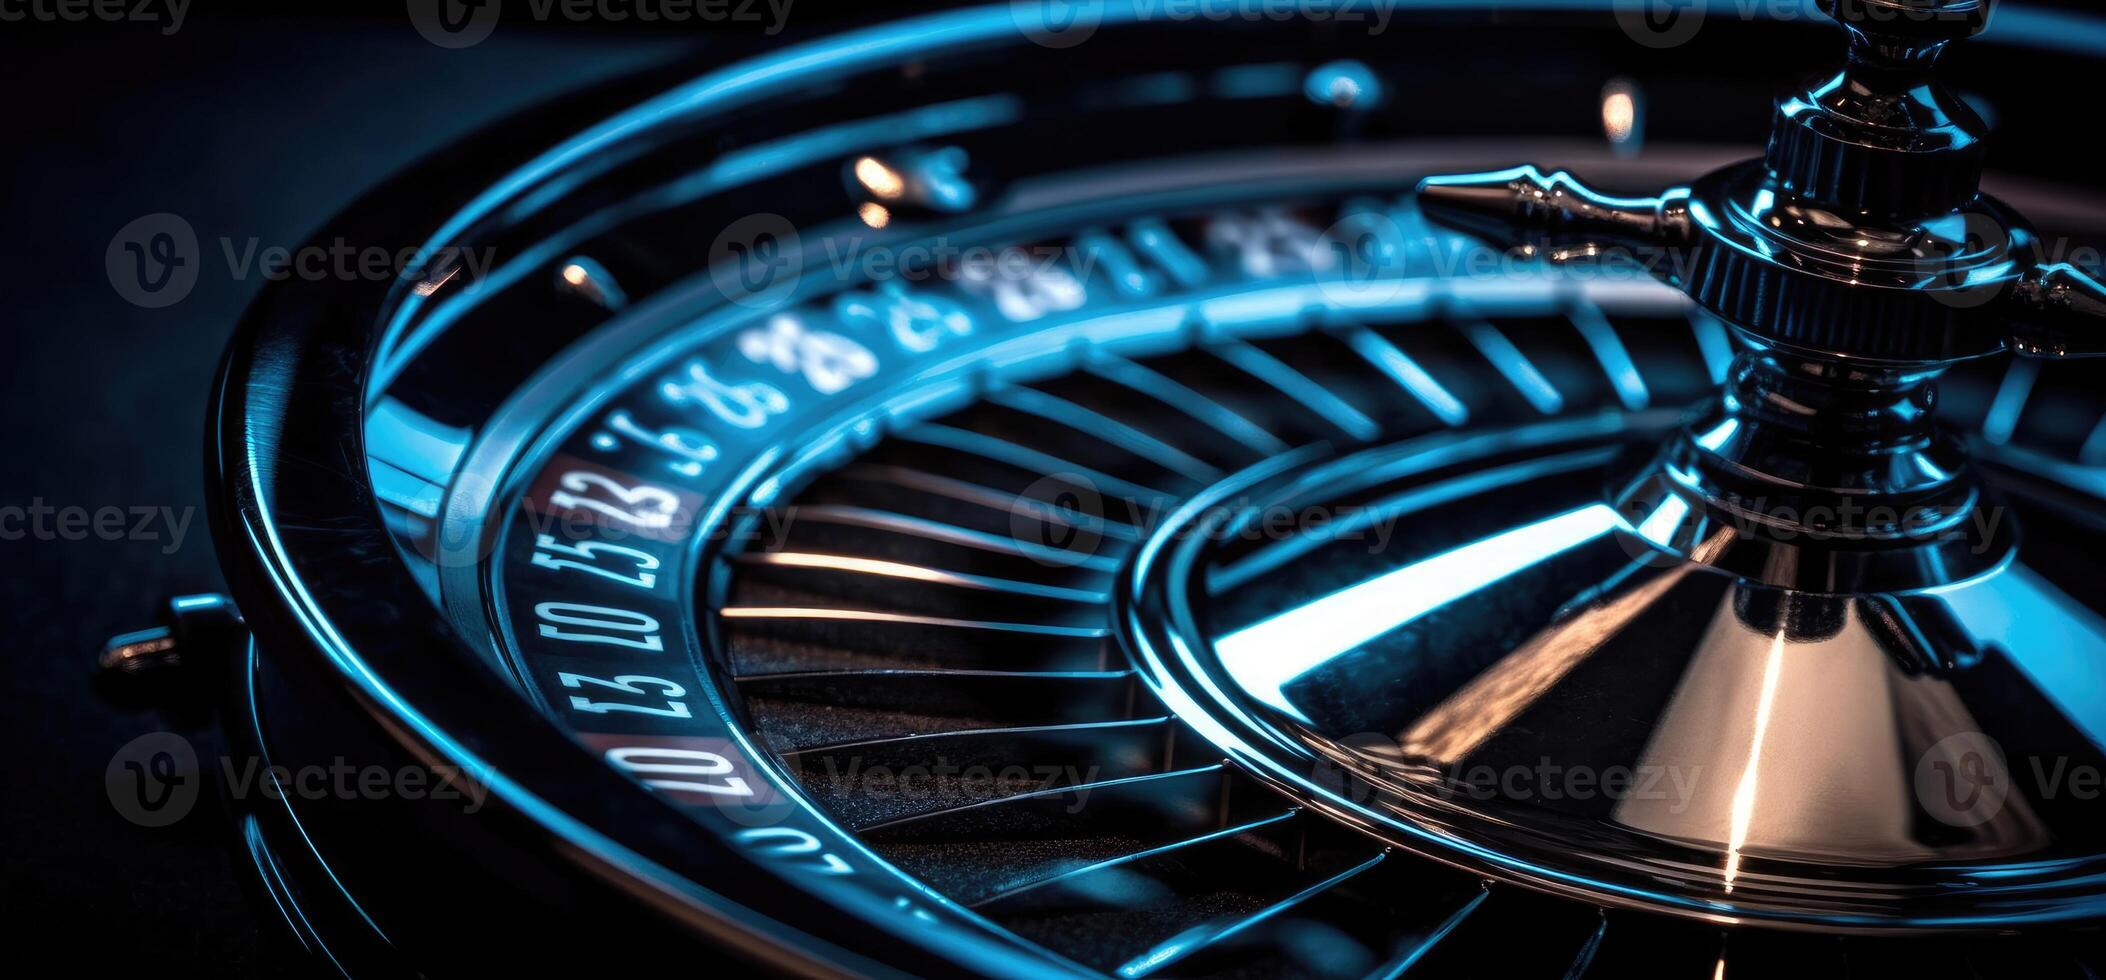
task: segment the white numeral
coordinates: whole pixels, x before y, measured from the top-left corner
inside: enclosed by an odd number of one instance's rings
[[[590,444],[603,451],[614,451],[625,439],[667,454],[675,458],[667,464],[675,472],[688,477],[700,476],[707,464],[719,457],[719,448],[698,430],[680,426],[669,426],[659,429],[652,429],[637,422],[627,411],[618,409],[609,413],[605,421],[606,430],[594,434]]]
[[[662,698],[666,703],[664,707],[613,702],[597,702],[582,696],[571,696],[569,700],[574,710],[594,714],[616,712],[678,718],[691,718],[688,706],[678,700],[686,694],[684,687],[666,679],[645,675],[622,675],[607,679],[561,671],[557,676],[564,687],[575,689],[588,685],[632,695]],[[645,690],[646,686],[656,690]]]
[[[1319,232],[1277,209],[1265,209],[1253,215],[1231,213],[1214,219],[1207,227],[1207,242],[1234,252],[1244,273],[1256,278],[1269,278],[1292,272],[1321,271],[1328,268],[1333,257]]]
[[[630,772],[639,775],[724,777],[718,781],[643,779],[645,785],[662,790],[742,797],[753,795],[753,791],[743,778],[725,775],[734,770],[734,765],[722,755],[700,750],[639,746],[610,749],[606,755],[610,761]]]
[[[660,561],[656,556],[637,548],[603,542],[586,541],[571,545],[560,544],[552,535],[537,535],[536,548],[531,560],[534,565],[557,570],[572,569],[647,590],[654,586]],[[600,567],[596,563],[601,553],[628,558],[635,567],[635,571],[624,571]]]
[[[648,484],[626,487],[607,477],[587,471],[571,471],[559,479],[560,490],[550,493],[549,501],[552,506],[589,510],[641,528],[655,529],[669,527],[679,508],[679,499],[674,493]],[[620,504],[582,496],[595,488],[604,490]]]
[[[782,391],[764,382],[727,383],[714,378],[705,363],[699,360],[687,362],[681,374],[662,382],[661,391],[666,399],[676,405],[699,404],[722,422],[741,429],[754,429],[765,425],[769,419],[788,410],[791,402]]]
[[[896,283],[887,282],[874,291],[845,294],[835,301],[835,313],[844,323],[889,333],[902,348],[917,354],[933,350],[947,339],[971,335],[975,324],[963,307],[947,299],[913,293]]]
[[[821,842],[810,833],[795,828],[777,826],[752,828],[738,832],[737,839],[769,856],[794,858],[801,869],[815,873],[833,876],[849,875],[854,873],[851,865],[834,853],[823,850]]]
[[[657,652],[663,649],[658,620],[645,614],[610,607],[560,602],[544,602],[535,606],[535,615],[543,621],[539,628],[540,636],[572,642],[620,646]],[[583,627],[598,632],[578,632],[557,628],[561,626]]]
[[[814,390],[827,395],[838,393],[858,381],[876,374],[878,362],[869,350],[850,338],[834,333],[809,328],[795,316],[783,314],[773,317],[765,327],[756,327],[743,332],[738,339],[739,350],[750,360],[771,365],[784,373],[801,375]]]
[[[1127,245],[1100,230],[1092,230],[1078,237],[1076,246],[1085,256],[1083,266],[1086,273],[1092,268],[1101,269],[1120,295],[1137,298],[1154,295],[1160,287],[1159,277],[1145,269],[1138,258]]]
[[[1086,292],[1081,282],[1070,272],[1049,260],[1037,260],[1022,249],[1011,248],[999,253],[990,261],[968,261],[961,266],[961,281],[968,290],[991,298],[1000,314],[1014,322],[1027,322],[1051,313],[1079,308],[1086,301]]]

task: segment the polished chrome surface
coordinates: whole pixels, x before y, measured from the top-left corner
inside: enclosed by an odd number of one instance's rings
[[[1961,561],[1937,540],[1994,507],[1957,446],[1931,424],[1936,378],[1953,363],[2013,348],[2027,355],[2080,355],[2105,328],[2098,284],[2079,271],[2031,258],[2039,243],[2022,217],[1978,190],[1985,125],[1932,73],[1946,45],[1980,32],[1993,6],[1985,0],[1909,3],[1851,0],[1824,4],[1851,40],[1848,65],[1828,83],[1779,103],[1765,159],[1731,166],[1652,198],[1609,199],[1562,172],[1546,177],[1534,168],[1430,178],[1420,186],[1430,215],[1548,252],[1553,259],[1610,248],[1633,254],[1734,328],[1745,349],[1717,410],[1682,432],[1625,503],[1645,510],[1674,500],[1695,526],[1670,533],[1679,554],[1705,564],[1742,552],[1728,567],[1767,584],[1834,593],[1931,588],[1964,580],[2003,559],[2009,545],[1984,531],[1969,539],[1969,551],[1985,560]],[[1788,541],[1810,538],[1841,543],[1808,561]],[[1707,527],[1722,517],[1753,531],[1709,541]],[[1751,536],[1762,557],[1745,559]]]
[[[1765,158],[1734,165],[1653,197],[1614,198],[1590,189],[1569,173],[1544,174],[1534,168],[1428,178],[1421,186],[1429,215],[1563,256],[1613,248],[1636,253],[1655,269],[1662,252],[1687,255],[1660,272],[1758,345],[1823,359],[1931,364],[1996,353],[2011,345],[2026,354],[2067,355],[2093,349],[2102,330],[2100,285],[2080,271],[2046,259],[2030,224],[1979,188],[1988,127],[1933,71],[1947,45],[1980,32],[1993,5],[1987,0],[1909,3],[1844,0],[1822,5],[1847,28],[1850,58],[1839,75],[1778,103]]]
[[[1650,197],[1612,197],[1536,167],[1426,179],[1419,190],[1428,215],[1555,263],[1607,255],[1633,258],[1733,328],[1742,349],[1713,408],[1683,424],[1619,438],[1619,463],[1556,472],[1587,440],[1514,447],[1512,435],[1479,437],[1480,468],[1447,473],[1449,448],[1401,447],[1239,485],[1263,507],[1300,506],[1370,491],[1360,482],[1392,460],[1388,500],[1435,500],[1432,529],[1376,560],[1341,555],[1284,610],[1209,578],[1251,559],[1235,555],[1236,514],[1187,509],[1186,533],[1144,551],[1127,624],[1142,663],[1182,714],[1200,714],[1216,739],[1313,803],[1412,848],[1556,889],[1689,914],[1832,928],[1946,927],[2089,917],[2099,910],[2101,849],[2092,813],[2061,810],[2040,765],[2095,765],[2106,718],[2093,614],[2033,567],[2041,555],[2098,553],[2097,521],[2054,515],[2055,539],[2030,538],[2022,523],[2044,508],[1992,477],[1933,421],[1938,377],[1955,363],[2012,349],[2033,357],[2090,353],[2105,324],[2096,280],[2043,259],[2027,221],[1978,189],[1986,125],[1932,73],[1947,44],[1979,33],[1991,12],[1987,0],[1824,2],[1851,39],[1848,65],[1828,82],[1778,104],[1767,155]],[[1660,795],[1561,797],[1472,781],[1536,761],[1541,773],[1653,773],[1673,788]],[[2055,742],[2023,791],[1996,739]],[[1345,774],[1329,787],[1307,775],[1310,760],[1330,760]]]
[[[1721,525],[1699,541],[1675,537],[1690,510],[1671,494],[1646,511],[1619,513],[1601,492],[1646,463],[1665,426],[1639,417],[1626,422],[1558,423],[1456,439],[1415,440],[1346,456],[1255,468],[1192,500],[1143,552],[1126,589],[1122,620],[1142,669],[1170,706],[1238,760],[1308,804],[1419,853],[1613,905],[1635,905],[1705,918],[1839,929],[1953,928],[2097,915],[2103,839],[2091,809],[2040,780],[2041,766],[2099,766],[2106,721],[2099,617],[2030,565],[2005,553],[1965,582],[1926,592],[1854,595],[1769,586],[1705,550],[1744,545],[1748,529]],[[1249,527],[1265,515],[1368,502],[1407,529],[1376,550],[1360,538],[1255,542]],[[2037,547],[2053,563],[2098,547],[2088,536]],[[1955,560],[1982,558],[1978,544],[1954,537]]]

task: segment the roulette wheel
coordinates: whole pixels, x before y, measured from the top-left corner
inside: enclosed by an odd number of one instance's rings
[[[390,181],[343,214],[321,241],[427,243],[400,279],[274,283],[241,326],[211,398],[214,531],[233,597],[176,599],[169,626],[112,644],[113,670],[225,668],[230,736],[277,771],[347,763],[429,771],[431,793],[296,795],[246,801],[236,831],[266,917],[281,918],[317,971],[370,975],[604,968],[625,962],[821,974],[1217,976],[2089,976],[2106,967],[2106,834],[2097,797],[2106,743],[2105,430],[2101,417],[2106,199],[2074,136],[2093,122],[2106,19],[1985,0],[1832,0],[1755,12],[1545,1],[1196,7],[1106,1],[961,8],[770,47],[612,108],[590,96],[503,124]]]

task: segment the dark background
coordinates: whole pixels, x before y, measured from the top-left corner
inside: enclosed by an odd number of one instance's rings
[[[97,687],[92,658],[108,635],[149,625],[166,595],[220,588],[204,506],[203,435],[206,395],[228,334],[264,279],[230,269],[221,245],[294,248],[371,185],[437,147],[554,95],[632,73],[712,61],[869,18],[938,4],[793,4],[786,34],[770,39],[755,25],[696,27],[533,23],[512,9],[487,40],[462,50],[437,47],[415,31],[402,2],[230,4],[196,0],[173,35],[164,24],[0,22],[0,330],[1,507],[164,508],[186,522],[178,547],[165,520],[152,523],[158,539],[0,540],[0,646],[9,697],[0,714],[5,783],[0,789],[0,923],[17,951],[48,950],[91,975],[119,967],[179,974],[253,974],[289,963],[245,898],[229,832],[209,793],[190,816],[163,830],[134,826],[110,804],[103,778],[114,754],[142,733],[170,729],[192,740],[206,766],[215,768],[219,744],[209,718],[113,700]],[[196,285],[179,303],[152,310],[129,303],[112,284],[104,263],[113,235],[136,218],[165,211],[194,227],[201,257]],[[25,10],[33,0],[0,0],[0,10]]]
[[[114,697],[97,680],[93,658],[110,635],[152,625],[169,595],[222,589],[206,514],[203,451],[207,395],[229,334],[266,279],[229,263],[226,250],[296,249],[377,182],[442,146],[559,95],[629,76],[693,72],[744,54],[890,15],[947,5],[929,0],[866,5],[793,0],[780,34],[761,24],[536,22],[527,0],[500,0],[497,28],[471,47],[441,48],[418,33],[408,9],[428,0],[191,1],[172,33],[165,0],[147,0],[159,22],[38,19],[64,0],[0,0],[0,12],[31,14],[0,26],[0,338],[0,507],[166,508],[183,529],[157,517],[151,540],[122,536],[0,538],[0,647],[9,702],[0,711],[0,931],[16,950],[50,950],[90,976],[124,968],[178,975],[264,975],[303,966],[277,944],[287,941],[244,892],[252,873],[209,786],[192,813],[168,828],[142,829],[112,807],[104,775],[121,748],[145,733],[170,730],[192,741],[206,774],[217,773],[221,744],[210,714]],[[126,301],[105,269],[106,251],[125,224],[161,212],[179,216],[195,230],[200,258],[195,284],[179,302],[151,310]]]
[[[0,802],[0,925],[16,952],[46,948],[92,976],[118,967],[167,974],[249,975],[289,963],[247,903],[227,827],[209,792],[186,818],[163,830],[133,826],[108,802],[103,773],[120,747],[147,731],[172,730],[192,740],[205,767],[216,767],[218,740],[208,719],[113,701],[97,688],[92,658],[109,635],[151,624],[165,595],[221,588],[204,506],[203,440],[206,396],[228,335],[263,279],[231,270],[220,245],[295,248],[371,185],[441,145],[558,93],[684,58],[752,47],[762,37],[501,22],[485,42],[454,51],[425,42],[398,0],[336,7],[304,2],[215,7],[199,0],[172,36],[160,24],[0,23],[0,194],[0,334],[5,443],[0,449],[0,506],[165,507],[190,520],[173,552],[169,524],[156,521],[159,540],[0,540],[0,643],[11,695],[0,713],[7,762]],[[125,301],[105,272],[105,249],[130,220],[161,211],[181,216],[196,230],[201,261],[195,287],[174,305],[148,310]]]

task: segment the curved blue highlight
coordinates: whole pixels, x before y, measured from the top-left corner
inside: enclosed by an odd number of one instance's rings
[[[1605,504],[1592,504],[1481,539],[1331,593],[1214,640],[1213,646],[1223,670],[1257,701],[1307,723],[1307,719],[1283,693],[1287,684],[1372,640],[1510,576],[1603,535],[1623,524],[1615,510]]]

